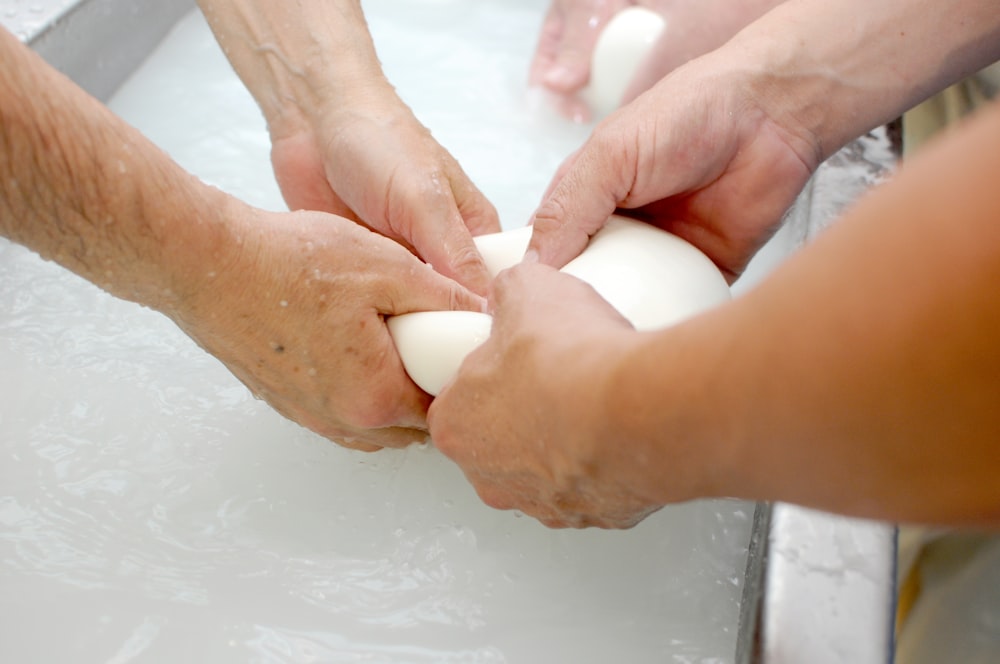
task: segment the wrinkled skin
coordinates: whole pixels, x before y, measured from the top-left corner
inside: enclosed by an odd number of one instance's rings
[[[438,272],[397,243],[353,221],[322,212],[265,213],[189,175],[145,137],[44,62],[11,34],[0,28],[0,69],[0,232],[116,295],[162,312],[223,363],[256,394],[285,415],[324,436],[356,448],[398,447],[426,438],[426,412],[430,399],[408,379],[387,329],[384,317],[417,310],[484,309],[484,299]]]
[[[231,217],[244,219],[232,242],[223,245],[227,255],[218,258],[218,268],[172,317],[207,350],[216,356],[254,393],[289,418],[345,446],[371,451],[383,447],[401,447],[426,438],[426,411],[431,399],[407,377],[384,322],[386,316],[417,310],[482,309],[483,300],[420,261],[401,246],[350,221],[322,213],[306,212],[282,214],[243,210]]]
[[[554,95],[555,105],[564,115],[579,121],[590,119],[590,111],[578,95],[589,81],[593,53],[601,30],[620,11],[630,6],[641,6],[661,14],[666,20],[665,29],[635,73],[621,100],[622,104],[629,103],[677,67],[720,46],[742,28],[780,1],[774,0],[553,0],[546,15],[530,69],[530,83],[544,87]]]
[[[629,466],[629,454],[613,454],[620,446],[601,418],[617,361],[638,335],[589,287],[546,266],[560,267],[577,255],[617,208],[690,240],[710,256],[732,282],[769,237],[818,163],[816,147],[790,114],[771,117],[768,100],[737,67],[704,58],[673,73],[641,97],[600,124],[586,144],[563,166],[535,215],[533,236],[525,264],[502,274],[495,283],[492,301],[495,316],[492,337],[466,360],[456,380],[433,402],[429,415],[432,435],[438,447],[460,465],[483,499],[493,506],[519,509],[552,526],[629,527],[664,503],[640,492],[622,478],[636,478],[644,469]],[[690,499],[700,491],[677,480],[671,501]]]
[[[449,154],[420,123],[384,75],[359,1],[355,0],[286,3],[263,0],[197,0],[225,54],[262,110],[272,139],[271,163],[289,209],[324,211],[357,221],[403,244],[442,273],[484,296],[490,279],[471,236],[500,230],[496,211]]]
[[[272,162],[281,191],[290,209],[321,210],[355,220],[411,249],[443,274],[484,295],[490,280],[471,236],[500,230],[497,212],[452,157],[394,94],[386,93],[373,98],[358,97],[364,101],[342,105],[313,117],[283,124],[272,123]]]
[[[485,503],[499,509],[517,509],[551,527],[582,527],[629,528],[659,507],[621,479],[630,477],[627,441],[615,440],[615,432],[606,431],[601,415],[606,407],[603,388],[617,357],[636,337],[633,327],[586,283],[542,265],[523,264],[499,274],[493,290],[494,324],[490,338],[467,358],[457,379],[439,395],[430,408],[431,433],[438,449],[457,463]]]
[[[793,112],[771,112],[772,101],[752,83],[753,74],[706,56],[677,70],[629,105],[618,110],[599,125],[582,148],[562,165],[534,216],[534,231],[530,246],[542,262],[559,267],[578,255],[616,209],[683,237],[705,252],[731,281],[736,280],[756,251],[774,234],[784,214],[819,163],[818,149],[807,132],[799,127]]]
[[[629,6],[636,4],[633,0],[552,0],[543,22],[529,73],[529,84],[541,86],[554,94],[557,107],[565,116],[581,121],[589,119],[589,110],[584,102],[577,97],[577,93],[585,86],[589,79],[592,54],[601,31],[616,13]]]

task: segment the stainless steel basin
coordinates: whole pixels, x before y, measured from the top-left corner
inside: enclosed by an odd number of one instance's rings
[[[892,660],[894,598],[895,530],[889,525],[848,519],[782,504],[759,504],[756,509],[745,578],[737,649],[733,661],[743,664],[826,663],[881,664]],[[176,20],[194,7],[193,0],[128,0],[34,1],[29,9],[18,1],[0,0],[0,19],[57,68],[101,100],[108,97],[160,41]],[[809,237],[830,220],[829,198],[849,198],[855,194],[823,189],[822,171],[790,217],[791,240],[771,254],[772,263]],[[828,168],[851,169],[865,159],[864,149],[851,148]],[[877,136],[865,140],[885,140]]]

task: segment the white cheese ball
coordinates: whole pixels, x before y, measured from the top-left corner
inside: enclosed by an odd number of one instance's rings
[[[642,7],[629,7],[616,14],[600,33],[592,56],[590,81],[581,94],[596,120],[609,114],[619,107],[623,96],[634,75],[665,27],[665,19],[658,13]]]
[[[613,215],[604,227],[593,237],[585,250],[561,270],[588,283],[639,330],[655,330],[674,324],[728,300],[731,296],[727,281],[712,261],[690,243],[650,225]],[[388,326],[407,373],[416,384],[431,395],[437,395],[455,375],[465,357],[489,337],[491,317],[485,313],[444,311],[405,314],[388,318]],[[519,262],[530,239],[530,226],[520,229],[476,237],[477,246],[494,274]]]

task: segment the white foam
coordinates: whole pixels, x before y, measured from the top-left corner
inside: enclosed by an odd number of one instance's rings
[[[0,243],[0,583],[0,661],[147,662],[348,661],[352,655],[376,662],[485,662],[732,661],[750,511],[746,503],[717,500],[670,507],[629,532],[560,532],[482,505],[459,471],[428,446],[368,455],[339,448],[279,417],[160,315],[106,295],[72,275],[9,243]],[[523,87],[544,4],[528,0],[382,0],[365,3],[371,27],[390,80],[498,207],[508,227],[523,224],[561,160],[588,132],[532,105]],[[263,207],[283,207],[268,162],[266,132],[260,114],[227,65],[199,15],[188,16],[110,105],[203,179]]]

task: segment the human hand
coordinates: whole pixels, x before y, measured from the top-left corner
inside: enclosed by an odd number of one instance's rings
[[[637,488],[633,456],[623,450],[617,429],[609,424],[607,395],[618,359],[638,336],[630,324],[586,283],[543,265],[523,264],[501,273],[493,285],[494,322],[490,338],[467,358],[454,382],[435,399],[429,411],[430,432],[439,450],[457,463],[485,503],[501,509],[518,509],[552,527],[584,527],[629,528],[660,506]]]
[[[501,230],[495,209],[475,186],[449,152],[441,146],[390,89],[377,94],[360,97],[365,101],[337,104],[336,108],[316,111],[316,115],[285,124],[272,123],[272,163],[285,200],[291,209],[323,210],[357,221],[407,246],[441,272],[482,295],[487,292],[489,276],[471,236]]]
[[[272,164],[285,201],[291,210],[318,210],[349,218],[402,243],[441,272],[484,296],[490,279],[471,235],[500,230],[496,211],[449,154],[416,119],[385,78],[358,0],[330,0],[308,3],[278,3],[265,0],[201,0],[197,1],[228,58],[264,112],[272,140]]]
[[[426,411],[431,399],[407,378],[385,324],[385,316],[417,310],[482,309],[482,300],[417,259],[403,247],[347,220],[316,212],[264,213],[230,200],[228,218],[233,224],[228,240],[219,243],[218,267],[169,314],[206,350],[219,358],[251,391],[287,417],[345,446],[369,451],[383,447],[401,447],[426,438]]]
[[[589,117],[590,111],[578,95],[590,80],[592,59],[599,36],[613,16],[629,6],[643,7],[664,16],[664,29],[644,60],[635,71],[621,100],[622,105],[631,101],[677,67],[720,46],[743,27],[757,18],[782,0],[706,0],[698,2],[687,0],[590,0],[582,3],[569,0],[553,0],[545,19],[530,71],[529,83],[542,86],[556,95],[556,104],[564,114],[575,119],[583,120]]]
[[[585,103],[577,95],[589,80],[592,55],[600,32],[616,13],[629,6],[636,4],[635,0],[552,0],[543,22],[538,41],[529,72],[529,84],[541,86],[555,94],[557,106],[567,116],[580,121],[590,116]]]
[[[678,69],[631,104],[618,110],[597,127],[583,147],[563,164],[533,217],[534,232],[529,247],[544,263],[560,267],[577,255],[617,208],[692,242],[712,259],[732,283],[742,272],[752,256],[769,238],[819,162],[819,151],[808,132],[798,124],[794,110],[782,106],[783,100],[769,95],[766,77],[711,54]]]

